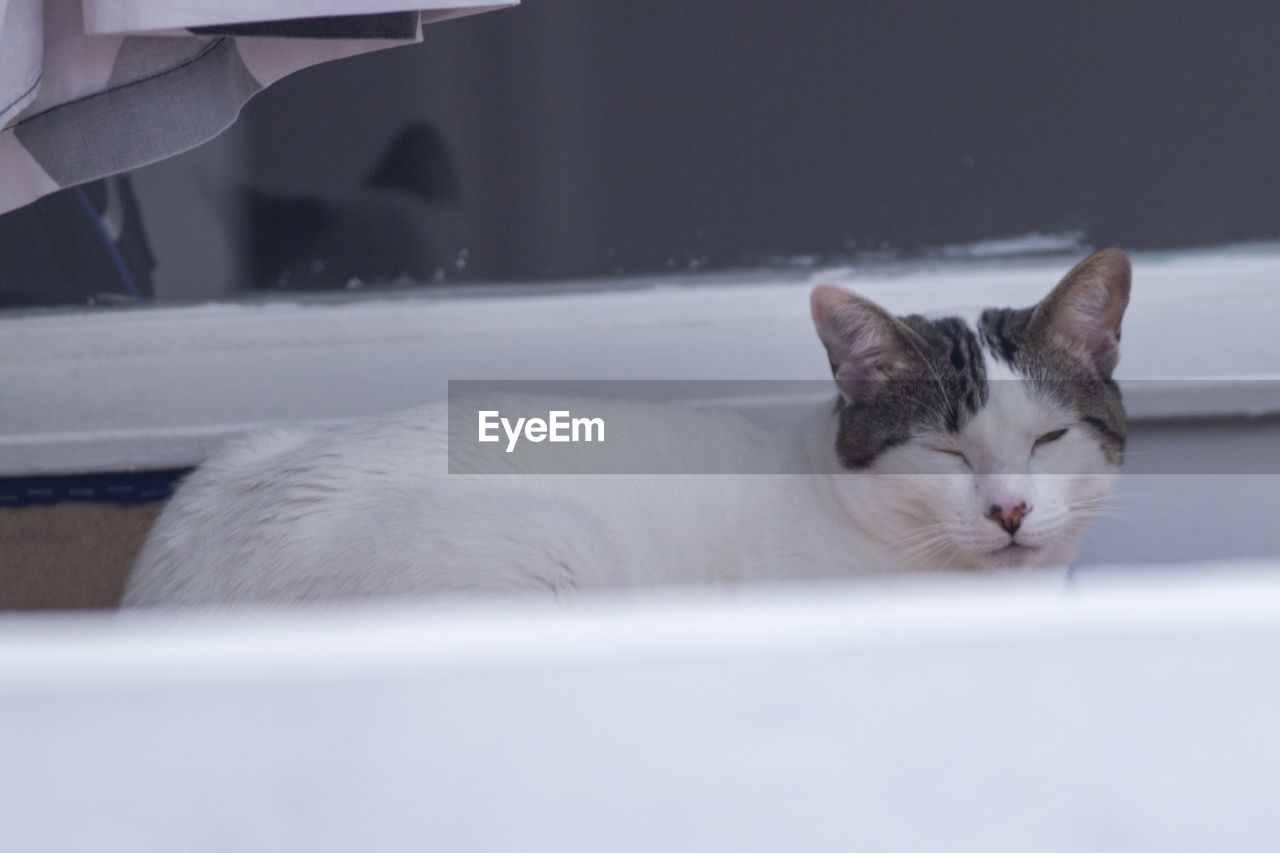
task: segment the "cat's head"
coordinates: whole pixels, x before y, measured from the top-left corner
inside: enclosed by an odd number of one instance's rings
[[[1114,487],[1125,445],[1125,418],[1119,390],[1111,377],[1119,356],[1120,327],[1130,290],[1130,263],[1124,251],[1107,248],[1080,262],[1039,304],[1023,309],[992,308],[968,320],[952,317],[893,316],[870,301],[828,284],[814,288],[811,301],[813,317],[840,393],[834,451],[840,468],[873,476],[836,476],[836,491],[848,514],[896,549],[904,564],[930,568],[967,568],[1066,565],[1074,557],[1082,532]]]

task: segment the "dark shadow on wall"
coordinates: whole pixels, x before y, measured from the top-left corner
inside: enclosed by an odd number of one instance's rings
[[[1032,232],[1084,231],[1085,242],[1141,248],[1192,246],[1280,238],[1280,101],[1273,88],[1280,71],[1280,7],[1258,5],[1234,14],[1192,3],[979,4],[718,2],[539,0],[513,10],[427,27],[424,45],[315,69],[269,90],[250,107],[256,174],[285,182],[323,180],[351,160],[364,166],[408,116],[432,121],[457,152],[462,210],[448,261],[467,248],[466,268],[441,264],[450,280],[538,278],[749,265],[799,255],[834,256],[887,246],[904,252]],[[394,103],[380,106],[369,97],[376,90]]]
[[[153,258],[128,175],[119,175],[56,192],[0,217],[0,309],[49,306],[130,304],[153,297],[152,275]]]
[[[1280,239],[1280,101],[1273,84],[1280,76],[1280,6],[1214,7],[1184,2],[1030,4],[1001,0],[982,4],[730,2],[726,0],[530,0],[518,8],[427,26],[422,44],[326,64],[286,78],[251,101],[242,116],[246,210],[255,244],[233,286],[306,290],[427,281],[522,280],[837,262],[867,257],[928,255],[944,247],[1033,233],[1071,235],[1065,242],[1145,250]],[[451,175],[449,199],[429,201],[397,188],[397,180],[368,181],[399,134],[427,126],[436,137],[393,177],[420,171]]]

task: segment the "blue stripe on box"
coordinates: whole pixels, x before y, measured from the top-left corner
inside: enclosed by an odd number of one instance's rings
[[[90,501],[120,503],[141,503],[169,499],[181,479],[191,469],[174,469],[162,471],[134,472],[57,476],[40,476],[0,478],[0,507],[17,507],[53,504],[68,501]]]

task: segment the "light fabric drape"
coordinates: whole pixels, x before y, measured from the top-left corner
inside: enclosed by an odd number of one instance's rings
[[[0,0],[0,213],[17,208],[51,192],[163,159],[207,141],[234,121],[242,105],[258,91],[287,74],[313,64],[419,40],[425,23],[516,4],[515,0],[408,0],[421,8],[402,10],[391,0],[88,0]]]

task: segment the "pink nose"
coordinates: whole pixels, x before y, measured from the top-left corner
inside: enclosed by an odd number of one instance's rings
[[[986,513],[986,518],[998,524],[1010,535],[1014,534],[1020,526],[1022,518],[1029,514],[1031,507],[1024,501],[1016,505],[1007,505],[991,504]]]

